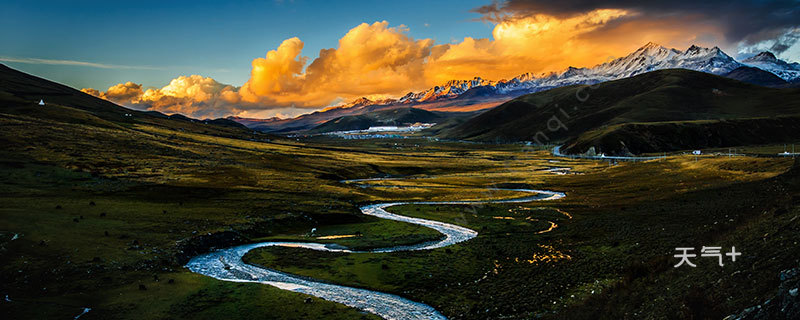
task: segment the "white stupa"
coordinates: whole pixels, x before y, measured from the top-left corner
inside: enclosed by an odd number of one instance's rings
[[[37,103],[41,106],[44,106],[45,104],[43,100],[44,99],[40,99],[39,103]]]

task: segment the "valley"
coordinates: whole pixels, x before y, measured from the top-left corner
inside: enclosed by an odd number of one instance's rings
[[[4,67],[0,71],[0,178],[0,239],[2,312],[12,318],[151,319],[376,319],[437,318],[458,319],[601,318],[614,319],[658,315],[670,318],[722,318],[765,303],[794,283],[779,276],[798,267],[800,172],[786,145],[797,144],[798,89],[777,82],[773,89],[740,80],[776,81],[754,70],[736,68],[735,79],[684,69],[657,70],[597,84],[578,84],[522,95],[475,111],[468,104],[449,111],[411,107],[362,109],[355,106],[331,119],[325,111],[299,119],[293,130],[262,130],[258,126],[274,120],[204,119],[129,109],[44,79]],[[735,247],[743,256],[721,266],[700,258],[695,268],[675,268],[675,248],[713,246]],[[771,311],[770,316],[786,316],[786,311]],[[363,138],[342,138],[342,132]],[[534,141],[540,131],[547,140]]]
[[[668,155],[667,159],[611,166],[603,162],[552,157],[550,149],[514,144],[474,144],[413,138],[398,140],[300,140],[269,136],[226,137],[213,126],[198,131],[180,130],[193,123],[166,121],[161,125],[108,125],[77,117],[54,119],[47,113],[22,115],[6,107],[2,116],[4,149],[2,166],[3,292],[11,302],[3,303],[4,313],[17,317],[73,317],[90,307],[84,318],[251,318],[268,313],[278,319],[336,318],[374,318],[372,314],[320,299],[256,283],[223,282],[194,273],[183,267],[192,257],[214,249],[263,241],[295,241],[339,244],[351,248],[374,248],[421,243],[441,237],[427,228],[360,215],[359,205],[390,201],[441,201],[512,198],[519,195],[495,188],[531,188],[565,192],[566,198],[544,202],[467,205],[409,204],[388,209],[397,214],[451,223],[478,231],[478,237],[464,243],[423,252],[361,253],[314,252],[300,248],[271,247],[253,251],[243,258],[249,263],[336,284],[388,293],[427,304],[448,318],[518,317],[576,315],[604,306],[610,317],[636,312],[725,315],[758,303],[775,290],[777,273],[796,264],[796,177],[792,158],[725,157]],[[671,268],[673,247],[711,243],[736,245],[748,257],[722,268],[707,266],[696,271]],[[648,299],[655,289],[651,282],[668,282],[677,289],[658,302]],[[369,182],[366,188],[340,180],[393,176],[399,179]],[[544,169],[567,166],[581,175],[556,175]],[[697,310],[693,301],[714,301],[714,310]],[[357,235],[336,240],[336,235]]]

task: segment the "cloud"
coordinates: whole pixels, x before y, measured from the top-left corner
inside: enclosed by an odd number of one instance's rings
[[[169,84],[159,89],[149,89],[143,92],[138,104],[147,105],[149,110],[154,110],[166,113],[180,113],[200,117],[216,117],[225,116],[242,108],[239,104],[239,96],[235,87],[219,83],[214,79],[197,75],[181,76],[172,80]]]
[[[162,88],[145,90],[139,94],[124,94],[122,89],[131,87],[131,83],[117,85],[98,95],[119,103],[170,113],[181,113],[196,117],[265,114],[264,109],[285,114],[296,114],[364,96],[375,98],[384,98],[424,89],[455,79],[470,79],[476,76],[497,80],[516,76],[525,72],[555,71],[570,66],[590,66],[603,62],[612,56],[624,54],[649,41],[690,45],[696,38],[684,38],[686,30],[703,27],[696,24],[686,23],[682,29],[670,25],[670,21],[631,25],[629,19],[637,13],[618,9],[599,9],[563,18],[544,14],[517,17],[498,22],[494,27],[491,39],[477,39],[468,37],[453,43],[436,45],[432,39],[413,39],[405,26],[390,27],[388,22],[363,23],[351,29],[339,39],[337,48],[323,49],[315,60],[303,56],[304,43],[298,37],[287,39],[264,56],[253,60],[250,78],[239,88],[196,75],[178,77]]]
[[[104,98],[103,93],[98,90],[91,88],[82,88],[84,89],[79,90],[83,92],[97,97]]]
[[[304,44],[299,38],[295,37],[283,41],[277,50],[273,50],[268,52],[265,58],[257,58],[252,61],[251,79],[244,85],[243,90],[248,101],[258,101],[260,97],[285,95],[300,91],[302,88],[302,79],[301,74],[308,58],[300,56]]]
[[[17,63],[34,64],[57,65],[61,65],[78,66],[99,68],[108,69],[157,69],[153,67],[143,66],[134,66],[122,65],[106,64],[90,62],[70,60],[43,59],[37,58],[24,58],[4,57],[0,57],[0,61],[5,62]]]
[[[609,23],[630,15],[626,10],[604,9],[562,19],[546,15],[536,15],[506,20],[496,24],[492,34],[494,39],[482,39],[466,38],[462,41],[454,44],[441,45],[434,48],[426,70],[427,77],[437,83],[452,79],[467,79],[477,76],[496,80],[515,76],[525,72],[538,72],[559,70],[571,65],[588,66],[603,62],[609,54],[621,54],[624,50],[604,50],[602,45],[588,41],[585,37]],[[635,44],[640,45],[648,41]]]
[[[170,114],[179,113],[200,118],[213,117],[220,117],[233,114],[254,106],[239,103],[240,97],[236,87],[222,84],[211,78],[194,75],[189,76],[180,76],[170,81],[168,85],[161,88],[154,88],[143,90],[142,85],[131,82],[121,83],[110,87],[104,92],[91,88],[85,88],[81,91],[110,101],[134,108],[158,111]]]
[[[751,44],[741,42],[739,48],[739,53],[750,55],[764,51],[770,51],[777,54],[776,55],[780,58],[791,61],[800,58],[796,51],[800,45],[800,26],[786,30],[785,32],[774,32],[770,33],[770,36],[765,36],[766,40]]]
[[[425,59],[429,56],[433,41],[429,39],[416,40],[406,35],[408,30],[405,26],[389,27],[386,21],[369,24],[363,23],[353,28],[339,40],[337,48],[324,49],[319,52],[319,57],[306,66],[309,58],[301,56],[303,42],[297,38],[286,39],[276,50],[268,52],[266,57],[253,60],[250,79],[245,83],[240,91],[243,101],[283,106],[312,107],[324,106],[338,99],[347,99],[364,95],[405,93],[410,88],[422,87],[425,83],[424,74]]]
[[[142,89],[142,85],[131,82],[127,82],[123,84],[118,84],[111,87],[103,94],[107,99],[113,101],[124,101],[137,100],[141,97],[143,93]]]
[[[104,93],[92,88],[85,88],[80,90],[84,92],[116,103],[125,103],[127,104],[136,103],[140,100],[143,93],[142,89],[142,85],[131,82],[122,83],[109,87]]]
[[[717,40],[747,45],[773,38],[775,33],[782,33],[799,25],[797,17],[800,13],[800,6],[796,0],[760,1],[753,0],[747,1],[712,0],[707,1],[685,0],[663,0],[653,1],[619,0],[592,1],[578,0],[550,1],[538,0],[509,0],[500,2],[495,1],[488,5],[473,9],[473,12],[480,13],[483,20],[498,22],[520,17],[544,14],[563,19],[601,9],[619,9],[637,13],[637,19],[643,22],[647,20],[665,20],[690,21],[714,26],[725,38]]]
[[[637,1],[612,1],[596,2],[573,0],[555,2],[510,0],[473,9],[487,22],[493,25],[492,37],[483,39],[468,37],[437,45],[432,39],[413,39],[404,25],[392,26],[386,21],[358,24],[339,38],[337,47],[320,50],[315,60],[303,55],[304,42],[297,37],[286,39],[275,49],[253,60],[249,79],[240,87],[219,83],[213,79],[195,75],[178,77],[162,88],[143,89],[130,82],[110,87],[105,93],[90,89],[85,91],[119,103],[170,113],[181,113],[196,117],[273,115],[277,113],[295,115],[359,97],[384,98],[424,89],[455,79],[470,79],[477,76],[492,80],[506,79],[527,72],[537,73],[561,70],[570,66],[589,67],[629,53],[645,43],[653,41],[669,47],[686,48],[693,44],[721,47],[730,52],[764,48],[781,53],[798,43],[796,15],[796,1],[748,2],[706,1],[661,1],[644,3]]]

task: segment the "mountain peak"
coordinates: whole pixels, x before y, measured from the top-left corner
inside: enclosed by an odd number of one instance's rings
[[[647,49],[663,47],[659,44],[651,41],[647,43],[638,50],[643,50]]]
[[[372,103],[372,100],[369,99],[365,97],[361,97],[351,102],[351,105],[355,106],[356,105],[366,105]]]
[[[497,94],[516,94],[534,92],[549,88],[575,84],[593,83],[624,78],[660,69],[680,68],[717,74],[726,74],[742,65],[716,46],[709,48],[693,45],[684,51],[666,47],[651,41],[626,56],[609,61],[590,68],[569,66],[565,69],[537,75],[525,73],[511,79],[495,81],[487,80],[477,76],[469,80],[451,80],[423,91],[409,93],[398,99],[372,101],[366,98],[360,98],[343,106],[347,108],[360,108],[370,105],[412,104],[449,99],[455,99],[473,88],[485,86]],[[757,64],[775,56],[766,51],[751,59],[762,59],[752,63]],[[784,78],[795,78],[794,73]]]
[[[744,60],[745,61],[776,61],[777,57],[772,53],[768,51],[764,51],[754,56]]]
[[[698,52],[702,49],[705,49],[703,48],[693,44],[685,51],[688,52]]]

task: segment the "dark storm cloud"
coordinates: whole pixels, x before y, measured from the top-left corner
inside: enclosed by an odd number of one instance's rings
[[[780,37],[775,40],[775,42],[770,49],[770,51],[780,53],[785,51],[791,47],[800,40],[800,30],[795,29],[793,32],[787,33]]]
[[[800,26],[800,0],[782,1],[715,1],[685,0],[635,1],[631,0],[611,1],[564,0],[556,1],[532,0],[507,0],[472,9],[473,11],[482,14],[484,19],[492,21],[500,21],[514,17],[538,14],[545,14],[563,18],[599,9],[625,9],[640,13],[638,19],[659,18],[690,18],[710,22],[718,26],[723,30],[728,41],[733,42],[743,41],[749,43],[775,38],[793,27]],[[778,52],[785,50],[787,42],[773,48]],[[788,40],[797,41],[796,37]]]

